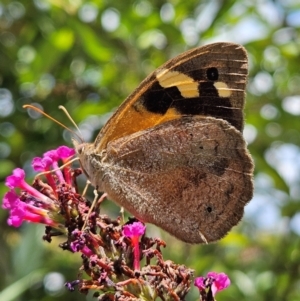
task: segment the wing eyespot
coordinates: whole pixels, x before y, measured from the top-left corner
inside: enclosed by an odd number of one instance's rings
[[[213,211],[212,207],[210,206],[209,205],[206,209],[207,212],[210,213]]]
[[[218,80],[219,76],[218,69],[214,67],[210,67],[212,68],[208,68],[206,74],[207,72],[207,76],[208,80],[214,81]]]

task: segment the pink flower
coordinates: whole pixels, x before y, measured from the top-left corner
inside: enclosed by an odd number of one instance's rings
[[[70,184],[71,180],[69,172],[69,168],[65,168],[64,172],[64,176],[59,168],[58,161],[61,160],[64,162],[69,158],[75,154],[75,150],[66,146],[61,146],[56,149],[48,151],[44,153],[42,158],[40,157],[35,157],[32,161],[32,166],[34,170],[39,171],[46,172],[50,171],[50,167],[52,166],[57,177],[60,183],[64,183],[66,182]],[[47,173],[45,175],[51,187],[55,190],[55,183],[53,178],[51,174]]]
[[[20,168],[17,168],[13,170],[13,174],[7,177],[5,183],[6,186],[12,189],[18,187],[22,188],[24,186],[25,180],[25,172],[24,170]]]
[[[140,222],[132,222],[134,223],[123,226],[123,228],[122,232],[124,236],[132,238],[142,236],[145,232],[146,226],[144,225]]]
[[[197,277],[194,282],[194,285],[198,288],[200,292],[207,290],[205,289],[211,290],[213,297],[219,291],[220,291],[226,288],[230,285],[230,280],[228,276],[224,273],[209,272],[206,277]]]
[[[67,147],[68,146],[61,146],[57,148],[57,155],[62,159],[63,163],[66,163],[69,159],[72,156],[76,153],[75,150],[75,149]],[[64,172],[64,176],[65,180],[68,184],[71,184],[72,181],[70,173],[70,167],[68,166],[66,166],[63,171]]]
[[[52,201],[46,196],[38,191],[27,183],[26,184],[25,177],[25,173],[23,169],[17,168],[13,170],[13,174],[7,177],[5,183],[5,185],[11,189],[18,188],[19,188],[26,191],[31,195],[39,200],[46,205],[48,205],[52,204]]]
[[[48,151],[43,154],[43,158],[35,157],[32,162],[32,165],[35,170],[43,171],[49,171],[51,165],[52,165],[58,178],[60,183],[64,183],[65,181],[63,177],[62,173],[59,169],[58,163],[57,163],[60,158],[58,154],[57,155],[57,150],[51,150],[49,151]],[[53,179],[51,181],[52,176],[48,174],[46,174],[46,176],[48,180],[52,187],[53,189],[55,186]],[[44,170],[43,169],[44,166]]]
[[[32,168],[36,171],[47,172],[49,171],[53,161],[50,157],[42,157],[44,158],[39,157],[35,157],[32,161]],[[45,175],[47,179],[48,183],[52,188],[55,193],[55,186],[56,188],[55,182],[51,174],[47,173]]]
[[[57,150],[52,150],[45,152],[43,155],[44,158],[48,158],[53,161],[58,161],[59,159],[59,157],[57,153]]]
[[[11,190],[5,194],[3,199],[2,208],[5,209],[10,209],[14,208],[16,203],[20,201],[17,194],[12,190]]]
[[[53,161],[51,162],[56,162],[61,159],[62,160],[70,157],[74,155],[75,154],[75,150],[66,146],[61,146],[57,148],[58,149],[48,151],[44,153],[43,158],[47,158],[51,160]]]
[[[52,219],[48,218],[48,211],[41,208],[36,207],[21,201],[16,193],[12,190],[4,195],[2,207],[10,211],[10,215],[7,221],[9,226],[19,227],[23,221],[29,221],[35,223],[42,223],[46,224],[50,226],[57,226]]]
[[[214,281],[212,285],[212,292],[214,296],[217,292],[227,288],[230,284],[230,280],[228,276],[224,273],[209,272],[207,275],[207,277],[214,279]]]
[[[194,284],[197,288],[198,287],[199,290],[202,291],[206,289],[206,285],[205,283],[206,277],[197,277],[196,279],[195,277]]]
[[[52,159],[48,157],[44,158],[36,157],[32,159],[32,166],[35,171],[48,171],[52,163]]]
[[[145,232],[146,227],[140,222],[132,222],[134,223],[123,226],[122,234],[127,237],[131,238],[132,244],[134,251],[134,261],[133,265],[135,270],[140,270],[140,257],[139,240],[140,236],[142,236]]]
[[[22,223],[24,219],[25,213],[23,206],[19,206],[21,207],[17,207],[13,208],[10,212],[10,215],[7,221],[8,225],[10,226],[19,227]]]
[[[62,146],[58,147],[56,151],[57,151],[57,156],[62,159],[68,158],[74,155],[75,153],[75,149],[67,147],[68,146]]]
[[[43,185],[41,181],[35,180],[34,185],[29,185],[25,180],[25,172],[23,169],[19,168],[14,169],[11,175],[6,178],[5,185],[11,190],[5,194],[3,199],[2,208],[6,209],[10,211],[10,215],[8,219],[8,224],[17,227],[21,225],[23,221],[27,221],[37,223],[42,223],[57,228],[61,230],[61,225],[59,222],[58,214],[59,209],[58,196],[58,190],[61,194],[62,192],[60,184],[69,184],[69,188],[73,193],[72,180],[70,166],[63,166],[63,174],[58,164],[58,160],[68,162],[69,158],[75,153],[75,150],[65,146],[61,146],[56,149],[45,152],[42,158],[38,157],[34,158],[32,162],[32,166],[35,170],[43,172],[48,181]],[[18,195],[16,189],[21,189],[21,191]],[[41,192],[35,188],[40,186]],[[49,171],[53,168],[53,172]]]

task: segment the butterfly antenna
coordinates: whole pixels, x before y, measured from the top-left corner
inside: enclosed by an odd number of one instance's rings
[[[79,128],[64,106],[60,105],[59,108],[59,109],[63,110],[63,111],[74,126],[77,130],[79,132],[80,136],[78,135],[76,136],[78,137],[82,136],[81,137],[80,139],[82,143],[84,139],[82,137],[83,137],[81,132]]]
[[[79,139],[79,141],[84,142],[84,139],[83,139],[79,129],[78,127],[65,108],[66,107],[60,106],[58,107],[61,109],[62,109],[68,118],[79,132],[81,136],[80,136],[75,132],[60,122],[43,111],[37,107],[27,104],[22,106],[25,109],[31,109],[41,114],[59,125],[71,133]]]

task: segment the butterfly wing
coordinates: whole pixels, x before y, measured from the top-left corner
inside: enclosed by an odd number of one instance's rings
[[[248,68],[247,55],[245,49],[240,45],[229,43],[215,43],[190,50],[170,60],[147,77],[140,85],[122,104],[101,131],[95,141],[94,146],[99,152],[106,147],[108,142],[154,126],[170,120],[178,119],[183,115],[190,115],[211,116],[226,120],[241,132],[243,125],[243,113],[245,90]]]
[[[226,121],[210,117],[192,116],[186,116],[179,119],[172,120],[152,128],[113,141],[108,144],[105,156],[102,162],[105,172],[103,176],[92,180],[107,193],[114,200],[135,216],[145,222],[153,223],[181,240],[191,243],[211,242],[221,238],[242,218],[245,204],[252,198],[253,188],[252,178],[253,164],[242,136],[240,132]]]

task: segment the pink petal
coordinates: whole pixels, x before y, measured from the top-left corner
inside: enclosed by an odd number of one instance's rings
[[[218,273],[216,272],[208,272],[206,277],[208,278],[212,278],[215,279],[218,275]]]
[[[56,151],[57,151],[57,155],[62,159],[67,158],[74,155],[75,153],[75,149],[67,147],[68,146],[62,146],[58,147]]]
[[[16,207],[11,210],[10,212],[10,216],[7,221],[8,225],[16,227],[19,227],[22,223],[24,219],[23,220],[25,213],[24,209],[21,205],[20,207]]]
[[[218,291],[222,290],[226,288],[230,285],[230,280],[228,276],[224,273],[219,273],[217,277],[215,279],[214,285],[216,286]]]
[[[49,158],[53,161],[57,161],[59,158],[58,153],[57,155],[57,150],[51,150],[49,151],[48,151],[43,154],[43,158]]]
[[[5,194],[3,198],[2,208],[5,209],[10,209],[14,207],[16,203],[20,201],[18,195],[12,190],[11,190]]]
[[[206,277],[197,277],[194,282],[194,285],[199,288],[200,292],[210,287],[213,297],[219,291],[220,291],[226,288],[230,285],[230,280],[228,276],[224,273],[209,272]]]
[[[13,174],[7,177],[5,183],[6,186],[12,189],[14,189],[16,187],[20,186],[20,185],[24,180],[25,176],[25,172],[24,170],[20,168],[17,168],[13,170]]]
[[[194,284],[197,288],[198,287],[199,290],[205,290],[205,282],[204,284],[205,278],[203,277],[197,277],[196,279],[195,277]]]
[[[32,161],[32,166],[35,171],[46,171],[51,165],[53,161],[50,157],[41,158],[39,157],[34,157]]]
[[[123,228],[122,232],[124,236],[129,237],[140,236],[144,234],[145,232],[146,226],[145,226],[140,222],[134,222],[134,223],[123,226]]]

